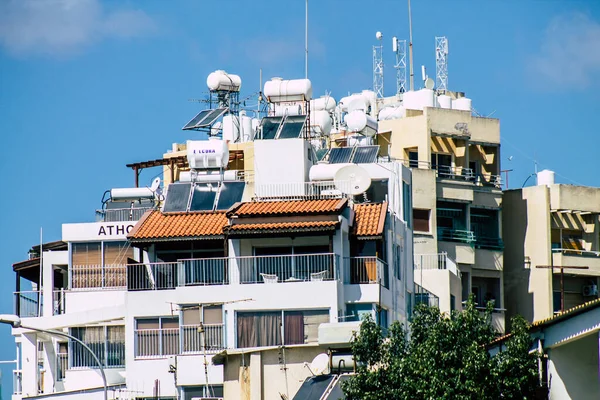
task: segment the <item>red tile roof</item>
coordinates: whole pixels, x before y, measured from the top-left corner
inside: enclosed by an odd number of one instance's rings
[[[209,238],[222,237],[223,233],[223,227],[228,224],[228,220],[224,212],[204,213],[172,213],[164,214],[157,210],[147,212],[138,222],[128,236],[132,241],[159,239],[188,238]]]
[[[228,216],[248,217],[271,216],[298,215],[309,215],[320,214],[337,213],[341,212],[347,203],[347,199],[324,199],[322,200],[281,201],[259,202],[253,202],[241,203],[232,207],[227,213]]]
[[[387,211],[387,202],[377,203],[355,204],[353,208],[355,213],[354,227],[353,231],[356,236],[363,237],[373,237],[382,235]]]
[[[248,233],[256,231],[322,231],[335,229],[340,222],[334,220],[332,221],[307,221],[285,222],[255,223],[251,223],[235,224],[227,228],[231,231]]]

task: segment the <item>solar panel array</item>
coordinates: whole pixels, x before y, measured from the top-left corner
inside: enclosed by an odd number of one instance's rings
[[[276,117],[267,117],[263,118],[261,123],[262,131],[262,135],[259,133],[256,134],[255,139],[261,139],[268,140],[275,139],[298,138],[301,136],[304,127],[308,116],[302,115],[296,115],[298,116]]]
[[[184,212],[205,211],[224,210],[228,209],[234,204],[241,201],[245,187],[245,182],[235,181],[230,182],[212,183],[173,183],[169,185],[163,209],[164,213],[173,212]]]
[[[377,161],[379,150],[379,145],[374,145],[370,146],[362,146],[350,147],[332,148],[329,153],[329,164],[344,163],[355,163],[359,164],[366,163],[373,163]]]
[[[182,128],[184,130],[190,130],[207,127],[211,126],[214,122],[226,112],[228,111],[228,108],[219,108],[215,109],[204,110],[199,113]]]

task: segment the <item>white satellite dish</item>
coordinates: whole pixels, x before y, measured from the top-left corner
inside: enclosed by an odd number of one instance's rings
[[[377,40],[381,40],[383,37],[382,33],[379,31],[377,32],[376,33],[376,38]]]
[[[310,365],[311,372],[315,375],[322,375],[329,371],[329,356],[325,353],[319,353],[313,360]]]
[[[365,192],[371,186],[371,179],[367,171],[357,165],[351,165],[340,168],[335,174],[334,179],[334,183],[337,189],[347,194],[358,195]]]
[[[159,189],[161,181],[160,177],[156,177],[153,181],[150,187],[150,189],[152,192],[156,192]]]
[[[433,79],[428,77],[425,81],[425,88],[429,89],[433,89],[435,84],[434,80]]]

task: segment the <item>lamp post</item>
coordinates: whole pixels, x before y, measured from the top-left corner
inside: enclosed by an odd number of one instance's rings
[[[0,323],[8,324],[15,328],[21,328],[34,331],[68,338],[80,344],[92,355],[100,370],[103,382],[103,394],[104,400],[108,400],[108,392],[107,383],[104,366],[92,349],[81,340],[67,333],[55,330],[47,330],[25,326],[21,324],[21,319],[17,315],[5,314],[0,314]]]

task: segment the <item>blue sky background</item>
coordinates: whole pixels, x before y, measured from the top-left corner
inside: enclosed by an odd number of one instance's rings
[[[45,242],[61,239],[61,223],[93,221],[104,190],[133,185],[133,173],[124,167],[127,163],[158,158],[174,143],[194,138],[194,134],[179,129],[203,106],[187,100],[204,97],[206,76],[217,68],[241,75],[243,96],[259,91],[259,67],[265,79],[275,76],[294,78],[304,77],[304,0],[198,1],[0,0],[0,119],[2,191],[0,198],[0,312],[12,313],[14,284],[13,263],[27,258],[27,250],[38,242],[42,226]],[[600,135],[594,124],[600,110],[597,92],[600,87],[600,1],[413,1],[413,26],[416,87],[420,86],[420,65],[425,64],[431,77],[435,74],[434,37],[444,35],[449,39],[449,90],[464,91],[480,114],[501,118],[502,169],[512,169],[510,187],[520,187],[534,169],[534,158],[541,167],[556,170],[558,182],[600,186],[598,154]],[[309,74],[316,96],[329,90],[335,98],[372,87],[372,47],[377,29],[384,32],[386,95],[395,93],[394,56],[391,51],[391,36],[408,39],[407,1],[311,0],[309,8]],[[15,351],[9,328],[0,325],[0,360],[14,359]],[[10,398],[12,365],[2,365],[4,398]],[[141,175],[141,184],[149,184],[157,169]]]

